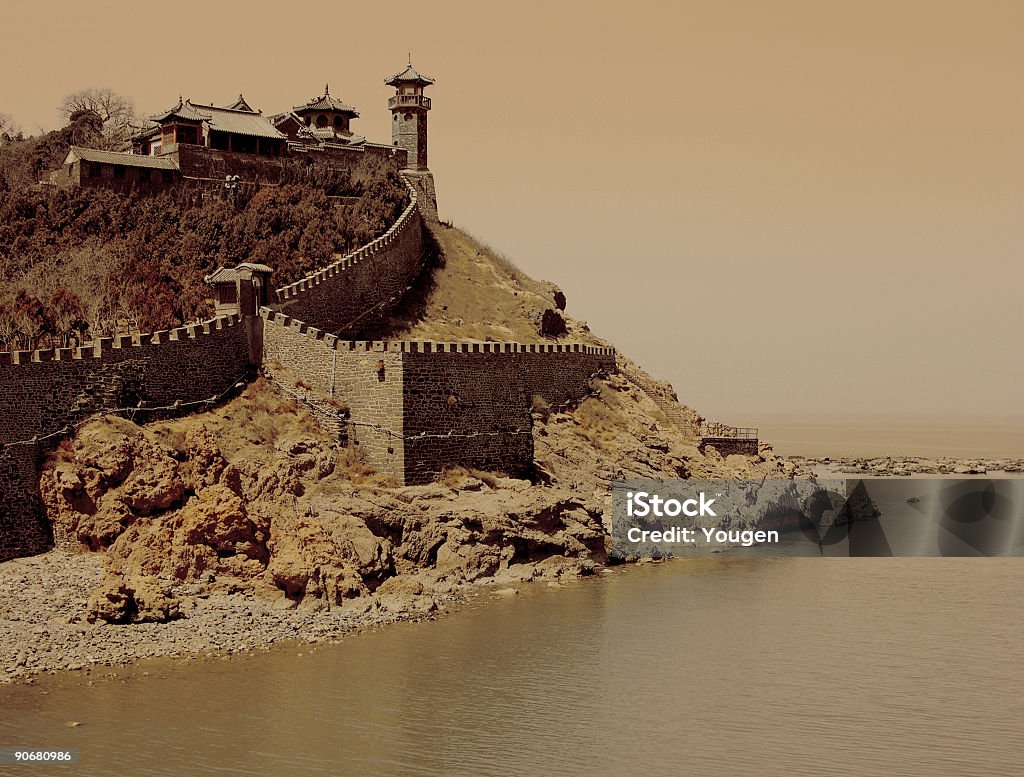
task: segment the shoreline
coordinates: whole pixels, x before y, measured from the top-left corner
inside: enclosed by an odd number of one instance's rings
[[[84,617],[85,602],[103,576],[103,554],[75,553],[54,549],[44,554],[0,563],[0,619],[9,634],[0,648],[0,686],[35,684],[40,677],[83,672],[82,677],[135,665],[143,661],[160,658],[182,661],[256,653],[280,644],[328,644],[352,635],[399,623],[438,619],[483,596],[500,597],[518,594],[518,585],[541,582],[551,587],[560,586],[559,575],[547,574],[543,566],[533,568],[537,575],[524,579],[522,570],[508,570],[496,576],[421,593],[373,595],[347,600],[343,606],[321,609],[282,606],[282,602],[242,593],[199,593],[181,617],[166,622],[113,624],[100,620],[90,624]],[[587,572],[570,575],[576,580],[603,574],[608,567],[593,561]],[[30,595],[13,602],[18,585],[24,590],[36,580]],[[53,596],[58,590],[66,594],[62,599]],[[406,575],[412,584],[419,575]]]
[[[321,644],[396,623],[437,619],[483,596],[513,595],[523,583],[546,583],[554,588],[561,577],[577,579],[605,574],[613,566],[599,561],[558,557],[561,563],[527,562],[475,580],[440,584],[417,572],[400,574],[386,591],[345,600],[339,607],[302,607],[293,602],[242,592],[210,591],[197,584],[182,597],[187,604],[180,617],[164,622],[120,624],[85,620],[88,598],[104,579],[104,554],[54,549],[43,554],[0,563],[0,620],[8,636],[0,646],[0,685],[33,684],[42,676],[83,672],[83,676],[98,676],[157,657],[180,661],[256,653],[282,643]],[[821,477],[865,476],[874,477],[978,477],[989,475],[1024,478],[1024,459],[975,459],[907,457],[786,457]]]
[[[879,477],[911,477],[916,475],[957,477],[964,476],[1024,477],[1024,458],[1008,457],[885,456],[864,457],[860,456],[811,456],[790,455],[783,457],[801,468],[810,470],[823,477],[841,477],[845,475]]]

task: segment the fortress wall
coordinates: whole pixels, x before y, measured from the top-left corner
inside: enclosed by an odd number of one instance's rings
[[[421,266],[423,249],[422,219],[418,207],[418,196],[415,188],[406,182],[410,189],[411,201],[394,225],[383,235],[325,268],[295,283],[277,290],[277,301],[269,307],[328,332],[341,332],[369,313],[385,311],[396,305],[415,278]]]
[[[273,372],[274,362],[279,363],[315,391],[349,406],[351,423],[348,434],[349,441],[357,446],[369,465],[402,481],[404,469],[404,448],[402,444],[402,394],[403,374],[401,353],[387,350],[383,342],[372,343],[344,341],[298,321],[263,308],[259,313],[264,319],[264,361]]]
[[[178,145],[174,154],[182,176],[188,179],[208,179],[216,183],[222,183],[226,175],[238,175],[243,181],[279,185],[287,168],[303,170],[310,164],[349,172],[354,180],[364,180],[371,177],[372,166],[367,169],[366,165],[376,164],[381,160],[388,161],[396,172],[406,165],[407,155],[403,150],[387,146],[366,143],[359,146],[330,148],[293,146],[289,156],[277,157],[222,151],[203,146],[184,144]]]
[[[412,484],[430,482],[447,467],[460,465],[519,476],[528,476],[533,458],[532,420],[527,392],[511,354],[435,353],[406,353],[403,390],[405,431],[406,438],[405,481]]]
[[[403,172],[403,176],[413,186],[417,193],[419,209],[424,217],[430,221],[438,221],[436,191],[434,177],[430,171],[408,170]]]
[[[405,352],[403,389],[406,483],[430,482],[447,467],[461,465],[526,477],[532,468],[533,448],[531,408],[534,396],[540,396],[552,406],[579,401],[592,391],[591,380],[597,373],[614,371],[614,350],[577,345],[526,345],[511,343],[459,344],[402,343]]]
[[[181,175],[187,178],[214,179],[222,182],[227,175],[238,175],[243,181],[273,184],[279,183],[289,162],[288,157],[274,157],[222,151],[198,145],[180,144],[174,153]]]
[[[524,476],[530,473],[533,456],[531,408],[536,395],[554,407],[580,401],[592,391],[591,378],[615,371],[614,349],[579,345],[498,343],[440,343],[421,341],[355,342],[342,340],[287,316],[264,308],[264,359],[272,373],[278,363],[313,390],[350,407],[350,439],[355,440],[369,465],[408,485],[429,482],[448,467],[460,465]]]
[[[21,446],[0,451],[0,551],[0,562],[13,558],[40,553],[49,549],[53,543],[51,528],[43,512],[38,490],[37,464],[41,454],[39,444]]]
[[[205,323],[134,337],[103,338],[95,344],[73,349],[51,349],[28,352],[0,353],[0,397],[4,410],[0,417],[0,479],[0,560],[47,550],[51,535],[39,499],[37,466],[46,446],[59,442],[61,430],[103,410],[139,406],[161,407],[213,399],[231,387],[249,371],[249,349],[245,328],[236,317],[222,317]],[[22,444],[35,437],[45,437],[57,432],[48,442]]]
[[[698,446],[702,454],[706,452],[706,448],[712,447],[723,457],[735,454],[746,456],[758,456],[758,439],[716,438],[704,438]]]

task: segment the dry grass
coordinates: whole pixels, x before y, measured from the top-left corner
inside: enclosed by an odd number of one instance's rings
[[[597,396],[588,397],[572,413],[579,425],[576,431],[598,450],[610,452],[616,449],[616,440],[621,429],[625,411],[620,393],[603,381],[594,381],[593,384],[597,391]]]
[[[390,334],[404,338],[443,341],[483,341],[549,342],[539,331],[540,319],[545,309],[555,309],[554,285],[531,279],[498,252],[459,229],[441,225],[432,228],[432,234],[444,256],[443,265],[434,270],[434,287],[419,320]],[[576,322],[569,320],[570,330],[567,339],[596,344],[600,342]]]
[[[506,473],[500,472],[489,472],[470,467],[455,466],[444,469],[436,481],[455,490],[461,487],[469,480],[474,479],[479,480],[492,489],[498,489],[498,478],[508,477]]]

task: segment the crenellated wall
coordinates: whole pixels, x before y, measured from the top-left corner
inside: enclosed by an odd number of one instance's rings
[[[423,248],[422,221],[418,205],[418,191],[405,180],[411,195],[410,202],[397,221],[382,236],[315,273],[276,291],[276,301],[269,307],[328,332],[341,332],[373,313],[385,312],[396,305],[415,279],[421,267]]]
[[[264,308],[259,312],[264,321],[263,355],[272,372],[277,362],[293,375],[329,399],[339,400],[349,407],[351,424],[348,434],[349,443],[356,445],[374,468],[401,481],[404,476],[404,449],[399,436],[402,428],[402,380],[401,353],[385,351],[385,344],[345,341],[287,316]]]
[[[449,466],[462,465],[526,476],[531,470],[533,455],[531,408],[537,396],[553,406],[580,400],[592,391],[592,378],[615,371],[614,349],[571,344],[469,343],[439,343],[420,341],[355,342],[343,340],[280,313],[263,308],[265,364],[278,363],[309,386],[350,407],[350,439],[359,446],[368,464],[406,484],[429,482]]]
[[[205,146],[181,144],[167,157],[174,161],[184,179],[195,181],[209,180],[221,187],[226,175],[237,175],[243,182],[275,185],[284,180],[288,170],[299,170],[310,164],[320,167],[347,171],[356,179],[367,176],[365,165],[386,161],[396,173],[407,163],[404,150],[378,144],[366,143],[358,146],[319,148],[314,152],[302,150],[285,157],[273,157],[216,150]]]
[[[316,417],[347,429],[331,428],[337,438],[358,446],[368,464],[403,483],[425,483],[454,464],[528,475],[532,467],[533,448],[531,407],[536,396],[553,405],[578,401],[590,393],[594,376],[615,371],[615,349],[572,344],[442,343],[411,341],[351,342],[334,336],[368,314],[396,306],[423,266],[423,209],[436,218],[432,176],[406,177],[412,201],[386,234],[313,275],[276,291],[277,299],[254,316],[225,316],[197,325],[130,337],[104,338],[86,347],[0,354],[0,560],[47,550],[53,542],[38,493],[38,469],[42,454],[78,424],[97,412],[142,407],[141,419],[209,406],[261,363],[272,378],[278,363],[306,387]],[[348,418],[337,406],[347,404]]]
[[[154,417],[146,408],[168,408],[159,413],[174,413],[176,404],[200,406],[219,397],[251,371],[249,343],[245,326],[238,317],[221,317],[204,323],[143,335],[103,338],[91,345],[75,348],[0,353],[0,493],[0,560],[45,550],[51,538],[38,496],[38,462],[48,445],[57,443],[66,430],[97,412],[119,408],[143,408],[143,417]]]

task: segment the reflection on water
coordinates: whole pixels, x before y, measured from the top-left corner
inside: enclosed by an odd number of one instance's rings
[[[81,678],[50,679],[39,686],[0,688],[0,746],[77,747],[80,763],[62,770],[73,774],[468,775],[688,774],[697,775],[1019,775],[1024,753],[1019,730],[1024,711],[1020,686],[1024,633],[1018,593],[1024,585],[1024,565],[1014,559],[715,559],[642,566],[554,590],[534,586],[515,599],[494,600],[433,623],[401,625],[320,648],[290,647],[225,661],[147,663],[126,684],[116,680],[85,687]],[[8,767],[29,775],[36,767]]]

